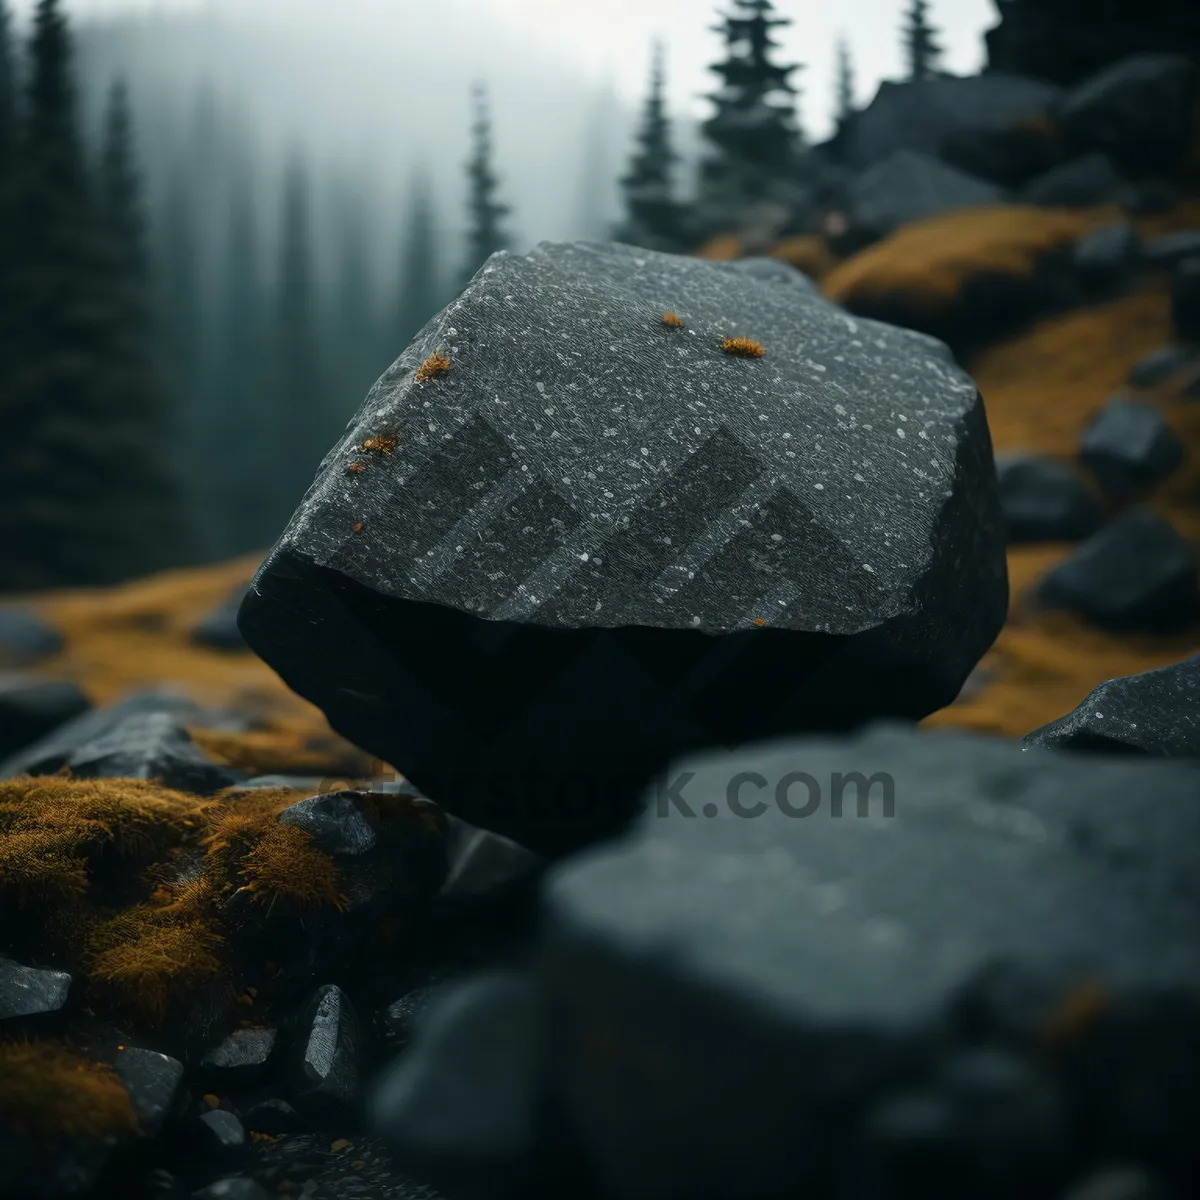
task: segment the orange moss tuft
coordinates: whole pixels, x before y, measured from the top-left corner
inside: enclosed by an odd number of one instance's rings
[[[835,267],[822,282],[827,297],[850,308],[874,308],[890,303],[901,304],[908,310],[934,315],[951,306],[969,280],[984,277],[1030,278],[1042,257],[1065,248],[1085,234],[1121,217],[1115,207],[1074,211],[1012,206],[963,209],[911,224]]]
[[[415,377],[417,382],[424,383],[445,374],[451,368],[451,362],[447,357],[439,353],[434,353],[425,359],[417,369]]]
[[[727,354],[738,357],[756,358],[763,357],[764,349],[760,343],[748,338],[739,336],[724,339],[720,348]]]
[[[100,1138],[134,1133],[137,1128],[136,1116],[127,1092],[111,1066],[83,1059],[58,1042],[30,1042],[0,1043],[0,1126],[20,1136],[39,1138],[67,1137],[80,1138]]]
[[[839,261],[824,238],[816,235],[802,235],[781,240],[770,249],[769,256],[787,262],[819,282],[833,271]]]
[[[366,468],[365,464],[359,461],[352,461],[345,467],[345,474],[356,474],[364,472]]]
[[[695,252],[696,257],[712,261],[731,261],[744,256],[743,246],[740,238],[735,234],[721,234],[712,238]]]
[[[668,327],[677,328],[683,327],[684,323],[682,319],[674,312],[665,312],[662,317],[662,323]]]
[[[390,434],[382,434],[369,437],[362,442],[362,449],[387,455],[392,454],[398,445],[398,438]]]
[[[239,769],[265,774],[286,773],[361,777],[373,770],[371,757],[327,730],[314,730],[308,722],[291,722],[281,718],[269,723],[271,728],[240,732],[190,729],[195,742],[221,762]]]

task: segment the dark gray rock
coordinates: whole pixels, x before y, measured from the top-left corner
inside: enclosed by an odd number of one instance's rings
[[[1102,523],[1099,506],[1083,480],[1066,465],[1054,460],[1033,456],[1019,455],[997,460],[997,470],[1002,510],[1009,544],[1051,541],[1077,541],[1092,534]]]
[[[1079,278],[1091,289],[1109,290],[1127,281],[1140,261],[1141,242],[1136,228],[1127,221],[1099,228],[1081,239],[1074,246],[1072,252],[1072,264]]]
[[[394,1049],[404,1049],[412,1040],[423,1015],[443,989],[445,980],[412,988],[377,1014],[376,1023],[377,1032],[386,1045]]]
[[[789,287],[795,287],[815,295],[819,293],[819,289],[814,281],[802,271],[781,259],[766,257],[750,257],[723,264],[727,268],[760,280]]]
[[[44,1014],[59,1011],[66,1002],[72,980],[71,974],[60,971],[26,966],[0,955],[0,1020]]]
[[[1031,180],[1020,189],[1019,197],[1022,202],[1043,207],[1088,207],[1114,201],[1124,186],[1124,180],[1108,157],[1100,153],[1092,153],[1071,160]]]
[[[349,999],[339,986],[331,984],[317,988],[299,1015],[288,1056],[289,1098],[304,1113],[318,1115],[351,1105],[358,1100],[367,1047],[365,1034]]]
[[[1128,212],[1134,215],[1142,216],[1163,214],[1171,211],[1179,201],[1178,193],[1171,185],[1160,180],[1145,180],[1129,183],[1118,195],[1117,202]]]
[[[371,1122],[402,1168],[453,1196],[500,1196],[520,1194],[528,1186],[541,1135],[543,1029],[537,993],[531,980],[519,973],[496,971],[457,985],[440,997],[423,1019],[418,1039],[411,1051],[386,1073],[371,1097]]]
[[[1173,269],[1171,281],[1171,310],[1173,327],[1177,337],[1192,344],[1200,344],[1200,256],[1184,258]]]
[[[71,758],[94,743],[109,743],[129,720],[163,714],[174,718],[180,725],[242,733],[251,727],[251,721],[235,712],[205,708],[184,697],[161,693],[138,693],[118,702],[85,713],[65,723],[46,736],[0,763],[0,779],[22,774],[42,775],[55,773],[70,764]]]
[[[183,1094],[184,1065],[171,1056],[149,1050],[135,1047],[126,1047],[117,1051],[113,1068],[129,1094],[141,1131],[148,1136],[155,1135],[178,1108]]]
[[[26,608],[11,603],[0,603],[0,667],[7,668],[32,666],[59,653],[64,644],[61,634],[47,622]]]
[[[1192,257],[1200,257],[1200,229],[1192,229],[1166,234],[1149,240],[1144,244],[1143,254],[1147,263],[1154,266],[1172,268],[1184,259]]]
[[[245,1130],[240,1120],[234,1113],[218,1108],[201,1114],[197,1119],[201,1143],[209,1153],[220,1154],[244,1148],[246,1141]]]
[[[233,1176],[220,1179],[211,1184],[192,1193],[194,1200],[272,1200],[271,1194],[253,1179],[245,1176]]]
[[[259,1102],[248,1108],[244,1115],[244,1126],[251,1131],[275,1137],[299,1132],[307,1127],[307,1121],[294,1107],[282,1099],[270,1098]]]
[[[91,706],[87,696],[74,684],[67,681],[48,680],[22,674],[2,672],[0,676],[0,761],[44,737],[68,721],[87,711]]]
[[[1130,56],[1100,71],[1067,94],[1055,114],[1068,142],[1082,152],[1100,151],[1134,179],[1171,172],[1181,163],[1192,141],[1197,93],[1197,66],[1186,56],[1173,54],[1143,54]]]
[[[277,1039],[277,1030],[269,1027],[252,1027],[234,1030],[217,1046],[202,1058],[200,1068],[205,1079],[219,1090],[234,1087],[243,1087],[260,1081],[264,1076]]]
[[[939,154],[949,139],[960,136],[965,140],[1008,129],[1046,115],[1062,97],[1062,90],[1038,80],[992,72],[982,75],[899,82],[883,81],[871,103],[853,117],[844,135],[839,140],[839,154],[848,166],[857,170],[868,168],[902,149],[930,156]]]
[[[375,387],[259,574],[239,618],[251,646],[352,741],[400,768],[422,793],[472,823],[553,854],[620,826],[636,805],[643,781],[679,749],[804,728],[853,726],[875,712],[916,719],[952,700],[1002,624],[1008,591],[990,442],[976,390],[939,342],[851,316],[800,288],[774,288],[713,263],[613,246],[544,244],[528,256],[496,255]],[[723,354],[723,336],[751,335],[767,348],[761,360]],[[453,364],[443,377],[416,383],[416,367],[439,347]],[[390,452],[354,449],[376,434],[399,439]],[[663,326],[665,311],[678,311],[684,328]]]
[[[310,797],[289,806],[277,817],[280,823],[293,825],[307,832],[319,848],[330,854],[353,856],[365,855],[378,844],[377,834],[357,803],[360,793],[344,791]]]
[[[1163,668],[1107,681],[1093,690],[1075,710],[1025,736],[1023,746],[1044,746],[1059,749],[1137,752],[1165,757],[1200,757],[1200,654]]]
[[[1181,631],[1200,614],[1200,596],[1197,591],[1197,565],[1193,549],[1165,519],[1141,507],[1131,508],[1080,545],[1064,562],[1050,572],[1037,588],[1036,597],[1047,607],[1067,609],[1102,627],[1118,631],[1155,633]]]
[[[846,1144],[848,1124],[913,1079],[927,1078],[931,1098],[892,1118],[921,1138],[973,1130],[967,1145],[998,1169],[1007,1154],[1023,1167],[1011,1195],[1040,1195],[1065,1128],[1086,1117],[1084,1092],[1062,1076],[1051,1082],[1029,1066],[1041,1039],[1005,1057],[957,1059],[939,1069],[957,996],[996,961],[1066,973],[1075,988],[1098,985],[1114,1005],[1131,996],[1171,997],[1200,983],[1200,881],[1193,863],[1200,822],[1195,767],[1185,763],[1062,755],[962,733],[924,733],[892,727],[872,729],[855,738],[783,741],[683,760],[670,770],[631,836],[556,867],[545,890],[545,935],[536,971],[554,1030],[553,1095],[610,1196],[652,1197],[831,1194],[827,1148]],[[1190,1114],[1200,1083],[1190,1065],[1175,1079],[1137,1072],[1143,1111],[1166,1153],[1194,1145],[1165,1105]],[[1109,1035],[1094,1055],[1083,1023],[1076,1048],[1095,1104],[1110,1104],[1145,1039],[1145,1028]],[[1173,1026],[1170,1039],[1183,1054],[1200,1028],[1200,1009],[1193,1005],[1192,1038]]]
[[[237,624],[237,615],[247,590],[247,585],[240,585],[230,593],[227,599],[196,626],[192,632],[191,639],[196,644],[215,650],[233,652],[247,650],[246,645]]]
[[[1132,368],[1127,380],[1132,386],[1142,388],[1153,388],[1165,383],[1198,361],[1195,349],[1174,345],[1169,345],[1152,352],[1141,360]]]
[[[995,185],[968,175],[930,156],[901,149],[863,172],[851,184],[848,191],[847,214],[852,228],[882,238],[903,225],[929,218],[951,210],[1001,204],[1006,193]]]
[[[1080,461],[1094,477],[1103,492],[1117,499],[1126,499],[1153,487],[1169,476],[1183,462],[1184,452],[1182,444],[1156,408],[1151,405],[1122,397],[1115,397],[1107,402],[1084,431],[1079,450]]]
[[[324,777],[280,774],[272,774],[252,777],[238,784],[238,791],[273,789],[304,790],[315,792],[326,782]]]
[[[510,839],[470,825],[456,818],[449,817],[447,839],[448,870],[440,893],[443,898],[454,900],[477,900],[527,883],[538,874],[544,864],[541,857]]]
[[[943,161],[968,174],[1007,189],[1016,189],[1064,162],[1066,153],[1052,126],[1031,122],[1023,122],[993,130],[965,130],[947,136],[937,154]]]

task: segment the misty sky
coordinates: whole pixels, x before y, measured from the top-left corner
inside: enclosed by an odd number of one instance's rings
[[[286,23],[294,31],[308,22],[327,26],[332,15],[343,25],[348,44],[378,45],[411,36],[421,40],[433,56],[441,49],[455,57],[457,35],[484,25],[502,28],[528,47],[532,58],[557,57],[589,82],[609,79],[623,100],[636,103],[644,93],[648,42],[657,33],[669,38],[672,106],[678,114],[703,118],[709,108],[698,95],[712,86],[712,76],[703,68],[717,56],[718,38],[709,29],[718,6],[708,0],[321,0],[67,0],[68,11],[79,17],[134,11],[211,9],[241,24],[271,27]],[[833,44],[844,33],[854,50],[860,102],[871,98],[881,78],[896,77],[902,68],[898,27],[905,0],[779,0],[778,9],[796,23],[780,34],[789,60],[808,64],[800,79],[806,89],[801,111],[810,134],[818,140],[829,131],[833,75]],[[956,72],[974,71],[982,61],[982,32],[996,21],[992,0],[932,0],[932,15],[944,34],[947,68]],[[36,0],[10,0],[18,14],[27,15]],[[484,74],[491,64],[480,60],[468,67]],[[477,47],[478,37],[463,39]]]

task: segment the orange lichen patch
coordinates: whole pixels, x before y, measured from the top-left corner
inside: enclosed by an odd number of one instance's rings
[[[755,618],[753,623],[757,627],[764,627],[766,623],[765,619],[759,618]]]
[[[363,523],[359,522],[352,527],[352,531],[355,533],[361,532],[363,528]]]
[[[885,239],[842,262],[823,279],[823,290],[829,298],[848,307],[872,307],[899,302],[908,310],[933,314],[942,311],[958,298],[966,282],[979,277],[1030,278],[1042,257],[1063,249],[1088,232],[1120,218],[1120,210],[1111,207],[1076,211],[1010,206],[965,209],[907,225]]]
[[[93,862],[106,847],[127,858],[144,863],[154,857],[165,855],[202,826],[208,802],[140,780],[78,780],[57,777],[0,781],[0,903],[10,901],[22,905],[77,900],[86,894]]]
[[[111,1066],[86,1060],[55,1041],[0,1043],[0,1126],[18,1135],[37,1138],[67,1137],[80,1138],[100,1138],[132,1134],[137,1128],[137,1120],[128,1094]]]
[[[769,251],[769,256],[787,262],[817,281],[821,281],[833,271],[839,261],[824,238],[816,235],[802,235],[784,239],[776,243]]]
[[[187,999],[197,987],[210,986],[222,980],[224,968],[218,952],[223,940],[210,923],[198,918],[176,916],[150,904],[135,906],[97,924],[87,936],[85,963],[92,988],[104,994],[124,1010],[152,1020],[161,1020],[172,1002]]]
[[[1130,368],[1147,353],[1171,340],[1169,302],[1161,288],[1046,320],[1029,333],[982,353],[969,366],[983,394],[997,452],[1032,451],[1072,460],[1084,428],[1104,401],[1124,387]],[[1036,583],[1072,550],[1066,545],[1013,546],[1007,555],[1012,602],[1008,622],[981,665],[990,678],[980,691],[926,719],[928,725],[964,727],[1015,738],[1065,714],[1108,679],[1162,667],[1198,652],[1200,630],[1167,637],[1116,635],[1088,625],[1066,613],[1038,611],[1029,596]],[[1188,538],[1200,538],[1200,404],[1174,399],[1164,391],[1140,396],[1158,407],[1188,450],[1182,466],[1147,501]]]
[[[190,729],[193,739],[214,758],[227,765],[261,774],[287,773],[360,778],[372,771],[372,758],[327,730],[314,730],[309,722],[277,717],[270,721],[270,728],[240,732]]]
[[[738,336],[724,339],[720,348],[727,354],[738,357],[756,358],[763,357],[764,349],[759,342],[745,337]]]
[[[684,324],[683,320],[674,312],[665,312],[662,317],[662,323],[667,326],[674,328],[681,328]]]
[[[426,382],[436,378],[449,371],[451,364],[450,359],[439,353],[434,353],[425,359],[417,369],[415,378],[417,382]]]
[[[392,454],[398,445],[398,438],[390,434],[380,434],[366,438],[362,444],[362,449],[387,455]]]
[[[340,1153],[352,1148],[352,1143],[347,1139],[343,1138],[339,1138],[330,1143],[330,1151],[336,1153]]]
[[[721,234],[712,238],[695,252],[695,257],[712,261],[730,261],[744,257],[744,251],[741,239],[735,234]]]
[[[360,461],[352,461],[345,467],[345,474],[357,474],[366,471],[366,465]]]

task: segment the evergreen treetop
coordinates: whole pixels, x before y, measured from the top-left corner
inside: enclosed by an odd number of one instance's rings
[[[495,199],[499,183],[492,164],[492,137],[486,87],[480,82],[472,87],[472,101],[476,113],[472,127],[473,153],[467,164],[469,226],[467,235],[468,251],[464,272],[465,279],[469,279],[491,254],[509,247],[510,241],[500,222],[512,210]]]
[[[855,82],[853,64],[850,48],[846,39],[842,37],[837,41],[836,62],[835,102],[835,120],[840,127],[852,116],[856,109],[855,96]]]
[[[934,78],[940,73],[939,65],[943,51],[936,31],[929,18],[929,0],[910,0],[903,31],[904,44],[910,80],[922,80]]]
[[[127,88],[123,81],[119,80],[111,86],[105,117],[100,176],[100,198],[103,215],[112,236],[122,269],[141,278],[146,270],[145,223],[141,207],[140,180],[135,166],[132,142],[132,127]]]

